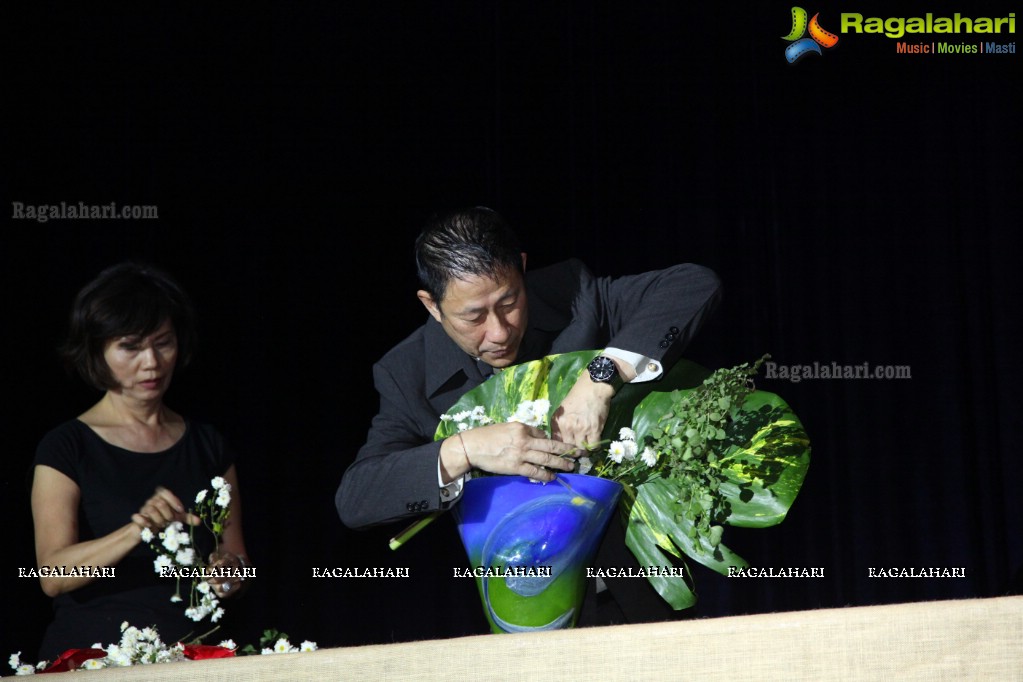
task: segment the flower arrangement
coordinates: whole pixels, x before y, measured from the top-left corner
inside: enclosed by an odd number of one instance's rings
[[[141,538],[158,554],[153,564],[155,572],[164,576],[172,572],[177,582],[177,589],[170,601],[181,602],[180,573],[182,569],[189,569],[186,574],[201,576],[209,565],[195,550],[194,534],[197,526],[191,525],[186,530],[183,523],[175,521],[157,534],[148,528],[142,529]],[[225,524],[230,514],[231,486],[223,477],[217,476],[211,480],[212,495],[208,489],[200,490],[195,499],[195,507],[189,510],[207,528],[214,538],[215,548],[214,555],[218,551]],[[225,614],[210,583],[200,577],[192,577],[189,595],[189,605],[185,611],[185,616],[198,623],[209,615],[212,622],[216,622]]]
[[[70,649],[53,662],[42,661],[34,665],[22,662],[19,651],[9,657],[9,664],[17,676],[76,670],[94,670],[111,667],[121,667],[191,660],[203,660],[257,654],[263,655],[317,651],[316,642],[304,641],[297,647],[293,646],[286,635],[275,630],[266,630],[261,638],[259,651],[252,644],[240,649],[231,639],[225,640],[214,646],[195,643],[185,644],[180,642],[170,645],[163,642],[155,628],[139,629],[124,621],[121,625],[122,636],[118,643],[105,646],[98,643],[87,649]]]
[[[680,360],[660,381],[624,385],[612,401],[602,440],[578,460],[577,472],[614,480],[624,485],[618,508],[626,530],[626,543],[642,565],[656,566],[688,557],[724,575],[730,567],[747,567],[748,563],[721,543],[725,526],[765,527],[781,523],[799,490],[809,465],[809,440],[797,417],[778,395],[756,390],[753,379],[767,355],[757,361],[711,372],[691,362]],[[548,357],[508,368],[463,396],[440,421],[435,438],[445,438],[464,430],[496,422],[521,421],[548,431],[551,417],[597,351],[584,351]],[[647,577],[661,596],[675,609],[687,608],[697,601],[688,569],[686,578],[660,574]],[[428,519],[416,523],[391,543],[394,548],[424,526]]]

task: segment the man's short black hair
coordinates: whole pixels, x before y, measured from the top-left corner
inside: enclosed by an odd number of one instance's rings
[[[101,391],[117,386],[104,357],[105,344],[111,339],[128,335],[148,336],[169,319],[177,337],[179,367],[185,367],[191,358],[196,339],[193,306],[184,291],[172,277],[152,266],[131,262],[126,262],[107,268],[79,292],[72,307],[68,337],[61,351],[65,362],[77,371],[86,382]]]
[[[510,267],[521,272],[523,267],[518,237],[502,216],[487,207],[475,207],[454,211],[433,217],[417,238],[415,248],[417,271],[422,288],[439,304],[451,279],[469,276],[493,276]]]

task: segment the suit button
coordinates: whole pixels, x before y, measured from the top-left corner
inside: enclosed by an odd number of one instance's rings
[[[662,348],[666,348],[670,345],[668,341],[666,340],[662,340],[658,345]]]
[[[428,509],[428,502],[425,500],[421,500],[419,504],[420,504],[420,511],[422,511]]]
[[[665,335],[665,340],[672,342],[677,338],[675,334],[669,333]]]
[[[442,497],[447,498],[450,496],[450,492],[448,488],[443,488],[442,490],[441,488],[441,493]]]
[[[680,331],[678,327],[672,326],[669,330],[670,334],[678,335]]]
[[[415,507],[413,503],[410,502],[406,504],[406,509],[409,511],[416,511]]]

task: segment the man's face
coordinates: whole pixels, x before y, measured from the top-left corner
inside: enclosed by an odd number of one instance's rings
[[[441,324],[448,335],[463,351],[493,367],[504,368],[515,362],[527,323],[528,310],[526,293],[522,274],[517,269],[507,268],[493,278],[482,276],[469,276],[464,279],[452,279],[448,284],[442,300],[439,304],[425,291],[419,291],[418,296],[433,317]]]

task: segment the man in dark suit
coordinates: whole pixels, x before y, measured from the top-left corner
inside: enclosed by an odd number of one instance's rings
[[[717,303],[720,284],[711,270],[692,264],[616,279],[594,277],[580,262],[574,260],[526,273],[526,259],[512,230],[498,214],[483,207],[449,213],[432,221],[416,240],[416,259],[422,288],[417,294],[431,316],[426,323],[388,353],[372,368],[381,403],[365,444],[345,474],[335,498],[341,520],[350,527],[359,528],[448,508],[458,500],[465,475],[474,468],[500,474],[518,474],[545,481],[553,480],[558,471],[570,471],[588,443],[598,443],[612,397],[622,382],[656,380],[670,367]],[[432,441],[440,416],[465,393],[502,368],[551,354],[589,349],[604,349],[571,389],[552,419],[552,436],[520,423],[495,424],[466,431],[454,438]]]

